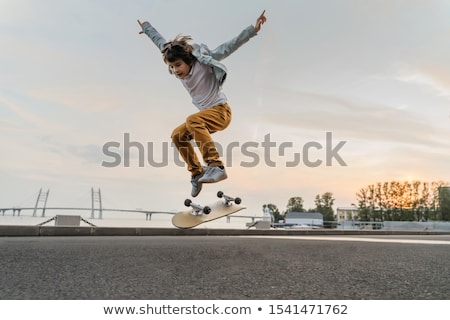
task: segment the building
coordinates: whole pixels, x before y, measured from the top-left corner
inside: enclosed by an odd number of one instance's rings
[[[293,226],[294,225],[305,225],[313,227],[323,227],[323,216],[321,213],[313,212],[290,212],[285,214],[285,224]]]
[[[339,207],[336,209],[337,221],[339,222],[352,221],[357,219],[358,217],[358,208],[354,207]]]

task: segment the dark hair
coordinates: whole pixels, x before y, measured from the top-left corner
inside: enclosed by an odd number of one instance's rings
[[[171,41],[167,42],[164,46],[162,50],[163,59],[165,63],[174,62],[179,59],[183,60],[186,64],[191,65],[197,59],[192,55],[193,47],[187,42],[193,39],[189,36],[178,35]]]

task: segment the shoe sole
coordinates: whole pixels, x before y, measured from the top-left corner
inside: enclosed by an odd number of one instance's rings
[[[228,176],[226,175],[221,176],[219,179],[204,180],[200,179],[199,182],[200,183],[214,183],[222,181],[228,178]],[[203,181],[200,181],[201,180]]]

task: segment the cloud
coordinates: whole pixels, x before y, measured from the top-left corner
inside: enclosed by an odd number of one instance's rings
[[[445,138],[447,130],[437,127],[432,123],[425,121],[420,114],[410,110],[404,110],[395,106],[385,105],[351,97],[343,97],[321,93],[299,92],[283,90],[277,94],[279,98],[271,99],[265,103],[269,104],[273,103],[277,105],[276,111],[268,110],[261,119],[266,123],[285,128],[289,127],[301,130],[312,130],[320,132],[327,131],[335,131],[349,139],[378,141],[376,142],[411,144],[432,147],[445,148],[450,145]]]
[[[37,116],[33,113],[28,111],[23,107],[7,98],[7,97],[0,95],[0,104],[7,108],[15,114],[21,120],[19,121],[23,121],[29,125],[42,126],[50,124],[44,120],[40,117]]]
[[[434,92],[439,96],[442,96],[450,99],[450,72],[443,72],[443,67],[439,68],[432,66],[425,67],[413,68],[407,71],[398,71],[398,73],[393,75],[393,78],[399,81],[419,86],[419,87],[430,90]]]

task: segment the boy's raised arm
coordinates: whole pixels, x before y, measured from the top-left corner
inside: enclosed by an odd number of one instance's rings
[[[138,19],[137,21],[140,26],[143,29],[138,33],[141,34],[145,33],[153,42],[159,49],[161,51],[167,42],[165,38],[147,21],[142,22]]]
[[[265,9],[257,19],[255,26],[252,25],[243,30],[239,35],[231,40],[224,43],[219,46],[215,49],[211,51],[211,56],[215,59],[220,60],[224,59],[234,52],[251,38],[255,36],[260,31],[261,27],[267,20],[265,16]]]

